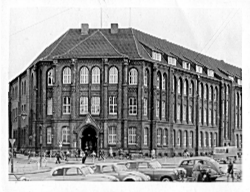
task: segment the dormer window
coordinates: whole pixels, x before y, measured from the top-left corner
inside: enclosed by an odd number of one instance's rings
[[[154,51],[152,53],[152,57],[154,60],[161,61],[161,54]]]
[[[202,67],[198,65],[196,65],[196,72],[198,73],[202,73]]]
[[[190,63],[189,63],[185,61],[183,61],[182,64],[183,68],[189,70],[190,70]]]
[[[242,85],[242,80],[241,79],[237,79],[237,81],[238,85]]]
[[[214,77],[214,71],[209,69],[208,70],[208,76],[213,77]]]
[[[176,65],[176,59],[172,57],[168,57],[168,64],[175,65]]]
[[[234,81],[234,77],[230,76],[227,77],[232,81]]]

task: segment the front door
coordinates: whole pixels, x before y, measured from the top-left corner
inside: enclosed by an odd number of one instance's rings
[[[82,134],[81,147],[82,150],[85,151],[87,150],[89,153],[92,153],[94,150],[96,154],[97,152],[97,135],[95,129],[91,127],[89,127],[85,129]]]

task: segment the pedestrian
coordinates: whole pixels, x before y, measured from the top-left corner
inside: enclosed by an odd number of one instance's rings
[[[100,149],[99,156],[100,161],[101,159],[105,161],[104,152],[105,151],[101,150]]]
[[[56,164],[59,163],[60,165],[61,161],[60,163],[61,156],[59,152],[58,151],[55,155],[56,159]]]
[[[233,164],[232,160],[230,157],[227,171],[227,182],[229,182],[229,178],[231,177],[232,179],[232,183],[234,181],[234,177]]]
[[[109,152],[110,159],[111,157],[113,160],[113,152],[112,147],[110,147]]]
[[[202,172],[201,174],[203,162],[201,159],[200,161],[196,162],[192,170],[192,174],[193,180],[197,182],[202,181]]]
[[[93,163],[96,157],[96,154],[94,150],[93,151],[91,154],[92,158]]]
[[[87,151],[84,152],[83,150],[81,154],[82,158],[82,164],[84,164],[86,160],[87,156]]]
[[[155,149],[152,149],[151,154],[151,158],[154,159],[155,159]]]
[[[29,149],[28,154],[28,164],[30,164],[31,160],[31,151]]]

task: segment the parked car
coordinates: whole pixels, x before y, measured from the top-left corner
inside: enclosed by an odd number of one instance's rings
[[[103,174],[93,174],[94,172],[91,168],[85,165],[81,164],[70,164],[72,165],[66,164],[68,165],[64,165],[53,168],[50,172],[48,177],[44,180],[61,181],[108,181],[106,182],[115,181],[119,181],[117,178],[109,175]]]
[[[180,162],[179,167],[186,169],[187,173],[187,177],[192,177],[192,170],[195,164],[196,163],[201,160],[203,161],[203,165],[202,168],[205,169],[209,169],[210,179],[211,181],[215,181],[218,178],[224,175],[225,173],[221,170],[218,162],[217,162],[213,159],[209,157],[189,157],[191,158],[186,158]]]
[[[149,181],[150,179],[150,177],[144,174],[137,171],[133,171],[129,170],[126,166],[122,164],[112,163],[98,163],[94,165],[93,168],[96,174],[97,173],[106,174],[111,175],[116,177],[121,181]]]
[[[149,176],[150,176],[151,180],[154,181],[163,181],[167,182],[168,181],[178,181],[183,177],[185,177],[186,173],[187,172],[183,169],[173,168],[168,168],[162,167],[162,165],[156,160],[134,160],[136,161],[131,161],[120,163],[117,164],[123,164],[130,170],[135,170],[143,173]]]
[[[31,180],[26,177],[22,176],[17,176],[17,175],[13,173],[9,173],[9,181],[29,181]]]

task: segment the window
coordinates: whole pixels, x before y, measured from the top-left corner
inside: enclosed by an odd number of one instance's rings
[[[205,147],[208,146],[208,141],[209,143],[208,137],[209,135],[206,131],[204,139],[204,145]]]
[[[193,131],[191,131],[189,135],[189,147],[193,147]]]
[[[214,101],[217,101],[217,88],[216,86],[214,93],[214,99],[213,97]]]
[[[80,97],[80,114],[87,114],[88,112],[88,97]]]
[[[178,79],[178,94],[181,94],[181,81],[182,80]]]
[[[180,119],[180,115],[181,113],[180,109],[181,107],[179,103],[177,106],[177,118],[178,122]]]
[[[207,86],[205,86],[204,91],[204,96],[203,94],[204,99],[207,99]]]
[[[202,67],[197,65],[196,66],[196,72],[198,73],[202,73]]]
[[[207,109],[205,107],[204,110],[203,115],[204,113],[203,123],[206,124],[207,120],[206,122],[207,118]]]
[[[117,114],[117,97],[115,96],[110,96],[109,99],[109,114],[113,115]]]
[[[208,134],[208,147],[212,146],[211,145],[211,141],[210,134]]]
[[[202,98],[203,87],[201,83],[199,85],[199,97]]]
[[[189,114],[188,112],[189,118],[189,122],[192,123],[192,118],[193,114],[192,107],[190,104],[189,109]]]
[[[175,65],[176,65],[176,59],[172,57],[168,57],[168,64]]]
[[[158,72],[157,77],[157,89],[160,89],[160,74]]]
[[[237,79],[237,83],[238,85],[242,85],[242,80],[241,79]]]
[[[63,100],[63,114],[70,114],[71,112],[71,104],[70,97],[64,97]]]
[[[65,67],[63,71],[63,84],[71,84],[71,69],[69,67]]]
[[[143,110],[144,114],[143,112],[144,116],[147,116],[147,109],[148,111],[147,104],[147,98],[144,98],[144,109]]]
[[[187,131],[184,132],[183,141],[183,147],[189,146],[188,145],[187,143],[188,139]]]
[[[160,101],[158,99],[156,105],[157,105],[156,108],[156,117],[159,117],[160,105]]]
[[[97,114],[97,116],[100,112],[100,97],[92,97],[91,102],[91,114]]]
[[[144,128],[144,145],[146,145],[147,147],[148,143],[148,128]]]
[[[147,87],[148,85],[148,70],[145,70],[144,77],[144,86]]]
[[[82,67],[80,71],[80,84],[88,84],[89,82],[89,71],[87,67]]]
[[[183,61],[182,64],[183,68],[189,70],[190,70],[190,63],[189,63],[185,61]]]
[[[175,90],[176,80],[174,76],[173,81],[173,93],[175,93]]]
[[[166,78],[167,77],[163,76],[162,81],[162,90],[165,90],[166,84]]]
[[[137,70],[134,68],[132,68],[129,72],[129,85],[137,85],[137,81],[138,77],[137,78],[138,73],[137,75]]]
[[[49,127],[47,129],[47,144],[52,144],[52,129],[53,128]]]
[[[137,99],[133,97],[132,97],[130,98],[129,99],[129,115],[136,115],[137,113]]]
[[[69,140],[70,135],[70,131],[68,127],[64,127],[62,130],[62,143],[65,144],[69,144],[70,142],[70,138]]]
[[[26,81],[24,81],[24,94],[26,94]]]
[[[193,94],[193,86],[194,88],[193,83],[191,80],[191,83],[189,87],[189,96],[192,96]]]
[[[199,143],[199,147],[201,147],[202,146],[203,134],[204,133],[200,132]]]
[[[157,129],[157,145],[160,146],[161,146],[162,140],[161,142],[162,134],[162,129],[158,128],[160,129]]]
[[[116,127],[109,127],[108,132],[108,143],[111,144],[116,144],[116,139],[117,141],[116,136]]]
[[[53,69],[51,69],[48,71],[47,78],[48,84],[49,86],[53,85],[53,80],[54,82],[53,75],[54,77],[53,73]]]
[[[178,131],[177,138],[177,146],[180,147],[181,145],[181,131]]]
[[[47,101],[47,115],[52,115],[52,98],[48,98]]]
[[[186,121],[186,114],[187,106],[185,105],[183,105],[183,111],[182,116],[183,114],[182,118],[184,119],[182,119],[185,123]]]
[[[209,89],[209,100],[212,101],[212,97],[213,91],[212,85]]]
[[[214,146],[217,146],[217,133],[214,133]]]
[[[116,67],[111,67],[109,71],[109,83],[112,84],[117,84],[118,82],[118,71]]]
[[[187,95],[187,81],[185,81],[184,84],[184,91],[183,89],[184,95]]]
[[[227,77],[232,81],[234,81],[234,77],[230,76]]]
[[[92,70],[92,84],[100,84],[100,69],[98,67],[94,67]]]
[[[163,131],[163,145],[166,146],[168,145],[168,131],[169,130],[165,129]]]
[[[213,77],[214,77],[214,71],[209,69],[208,70],[208,76]]]
[[[152,57],[154,60],[161,61],[161,54],[154,51],[152,51]]]
[[[129,145],[134,144],[136,144],[136,128],[134,127],[130,127],[128,130],[128,143]]]
[[[176,132],[177,131],[173,130],[173,138],[172,143],[173,141],[172,145],[173,143],[173,147],[176,147]]]
[[[209,125],[211,125],[212,117],[212,109],[210,107],[208,117],[208,121]]]
[[[213,124],[216,125],[217,115],[217,110],[215,108],[213,115]]]
[[[162,101],[162,117],[164,120],[165,116],[165,101]]]

